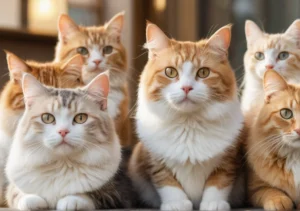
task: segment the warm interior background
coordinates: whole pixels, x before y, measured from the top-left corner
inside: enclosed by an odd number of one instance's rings
[[[241,82],[243,71],[243,56],[246,46],[244,32],[244,23],[246,19],[252,19],[268,32],[283,32],[296,18],[300,17],[300,1],[296,0],[0,0],[0,48],[8,50],[25,59],[32,59],[40,61],[52,61],[54,53],[54,47],[57,39],[56,34],[56,28],[57,18],[60,13],[68,13],[78,24],[87,25],[95,25],[102,24],[120,11],[126,11],[126,22],[123,39],[129,55],[129,64],[131,92],[132,97],[131,104],[135,105],[136,88],[139,76],[147,59],[147,52],[141,47],[145,41],[145,31],[146,19],[160,26],[170,37],[180,40],[188,40],[195,41],[208,36],[218,28],[229,23],[234,23],[232,43],[230,49],[230,55],[231,63],[236,73],[239,82]],[[2,87],[8,77],[8,71],[4,52],[0,50],[0,86]]]

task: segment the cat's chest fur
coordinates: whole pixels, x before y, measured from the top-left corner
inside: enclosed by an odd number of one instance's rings
[[[114,89],[112,88],[109,94],[108,99],[108,112],[110,116],[114,119],[120,114],[120,105],[123,100],[125,96],[121,89]]]
[[[300,201],[300,153],[295,154],[291,153],[291,154],[287,156],[286,162],[286,166],[287,170],[288,170],[292,171],[294,180],[296,194],[295,198],[295,202],[298,204]]]

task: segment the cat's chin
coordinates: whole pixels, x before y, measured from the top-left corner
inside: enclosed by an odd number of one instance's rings
[[[171,106],[175,109],[181,112],[188,113],[193,112],[199,109],[199,105],[192,101],[187,99],[188,100],[183,100],[179,102],[174,103],[173,101],[171,104]]]

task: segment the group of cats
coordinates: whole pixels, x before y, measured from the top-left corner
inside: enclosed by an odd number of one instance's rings
[[[300,86],[296,85],[300,80],[300,20],[296,20],[283,34],[265,34],[253,21],[246,21],[245,28],[248,49],[244,57],[245,75],[242,102],[240,107],[235,76],[228,60],[228,50],[231,39],[231,25],[224,26],[207,39],[194,42],[183,42],[168,38],[159,27],[151,23],[147,23],[145,47],[148,51],[148,61],[140,77],[136,115],[136,130],[139,141],[135,146],[128,162],[122,157],[121,146],[129,146],[130,123],[128,117],[129,98],[127,84],[127,66],[126,53],[121,41],[121,35],[124,22],[124,13],[119,13],[103,26],[95,27],[80,27],[66,15],[61,15],[58,22],[59,36],[54,62],[40,63],[23,60],[6,50],[10,78],[2,92],[0,100],[0,198],[2,203],[11,208],[23,210],[55,209],[62,210],[112,209],[117,208],[159,208],[163,210],[228,210],[232,207],[252,206],[272,210],[289,210],[299,206],[300,200]]]

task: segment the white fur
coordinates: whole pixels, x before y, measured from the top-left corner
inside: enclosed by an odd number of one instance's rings
[[[120,107],[119,107],[121,102],[123,101],[125,96],[124,95],[120,90],[114,90],[110,92],[108,98],[108,112],[111,117],[111,118],[115,119],[120,113]]]
[[[28,194],[21,197],[18,203],[18,207],[16,207],[20,210],[40,210],[49,208],[47,203],[44,199],[39,196],[32,194]]]
[[[95,208],[95,206],[93,202],[90,198],[83,195],[69,195],[71,196],[67,196],[59,200],[56,207],[57,210],[94,210]]]
[[[232,188],[230,186],[223,189],[219,189],[213,186],[209,187],[204,190],[202,201],[200,205],[200,210],[230,210],[230,206],[228,202],[228,197]]]

